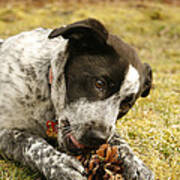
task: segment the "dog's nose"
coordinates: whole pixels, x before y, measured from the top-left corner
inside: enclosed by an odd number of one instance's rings
[[[87,140],[89,145],[92,146],[90,145],[94,146],[98,146],[105,143],[107,140],[107,136],[105,136],[105,134],[98,131],[93,130],[95,131],[90,131],[86,132],[85,137]]]
[[[106,143],[110,135],[110,131],[107,131],[107,128],[103,127],[105,128],[98,129],[100,128],[94,129],[96,128],[91,129],[87,129],[83,135],[82,139],[82,143],[88,146],[97,147],[101,145],[102,144]]]

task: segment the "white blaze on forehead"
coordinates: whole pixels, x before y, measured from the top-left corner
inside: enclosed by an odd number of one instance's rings
[[[131,65],[129,65],[129,68],[125,76],[125,78],[122,85],[120,89],[120,95],[121,99],[131,94],[137,94],[139,90],[140,86],[140,81],[139,76],[140,78],[138,71]]]

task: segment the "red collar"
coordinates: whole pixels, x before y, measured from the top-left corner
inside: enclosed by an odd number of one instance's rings
[[[58,121],[56,120],[48,120],[46,123],[47,130],[46,133],[49,137],[53,138],[57,138],[57,131]],[[53,77],[52,73],[52,69],[50,66],[48,74],[48,79],[50,86],[52,83]]]
[[[52,72],[52,68],[50,66],[49,71],[49,77],[48,75],[49,79],[49,83],[51,86],[53,78]]]

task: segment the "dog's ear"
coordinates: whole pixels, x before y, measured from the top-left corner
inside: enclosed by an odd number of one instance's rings
[[[80,41],[84,43],[88,43],[93,41],[98,43],[105,44],[108,37],[108,33],[104,26],[98,21],[95,19],[90,18],[88,19],[71,24],[64,27],[59,28],[55,29],[49,34],[48,38],[50,39],[54,38],[58,36],[62,36],[63,38],[68,39],[72,42],[76,42]],[[96,46],[96,44],[93,45]]]
[[[145,63],[144,64],[144,72],[145,78],[143,86],[143,90],[141,96],[141,97],[145,97],[149,95],[151,87],[152,87],[152,70],[149,64]]]

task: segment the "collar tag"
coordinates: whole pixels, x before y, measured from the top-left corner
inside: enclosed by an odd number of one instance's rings
[[[54,138],[52,137],[57,138],[58,128],[58,121],[56,120],[48,120],[46,123],[47,130],[46,133],[48,136]]]

